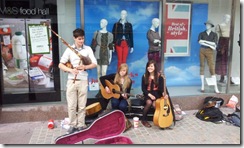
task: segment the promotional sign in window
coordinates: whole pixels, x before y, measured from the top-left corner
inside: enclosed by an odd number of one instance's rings
[[[44,54],[50,53],[49,42],[49,38],[48,33],[47,26],[45,26],[41,24],[28,24],[29,35],[30,43],[30,53],[33,54]]]
[[[190,52],[189,53],[190,47],[189,48],[190,36],[191,16],[191,4],[179,3],[167,3],[166,6],[165,35],[165,39],[164,50],[165,56],[189,56]]]

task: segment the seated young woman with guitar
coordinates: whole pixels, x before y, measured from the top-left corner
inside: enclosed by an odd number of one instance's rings
[[[124,112],[124,114],[127,110],[128,103],[127,100],[129,97],[128,93],[129,94],[131,89],[132,81],[129,77],[128,72],[128,65],[125,63],[124,63],[120,65],[116,73],[103,76],[100,77],[100,81],[102,86],[101,87],[105,88],[100,90],[102,91],[101,93],[106,95],[109,97],[106,98],[111,98],[111,100],[112,109],[118,109]],[[108,81],[114,84],[109,84],[111,85],[116,84],[114,85],[118,85],[120,90],[111,89],[110,85],[109,87],[108,85]],[[110,97],[107,95],[111,94],[111,97]],[[114,96],[119,96],[117,97],[112,97]],[[107,92],[104,92],[105,91]]]
[[[147,62],[146,67],[145,73],[142,77],[141,89],[142,89],[145,99],[145,103],[143,111],[142,124],[146,127],[151,127],[151,126],[147,121],[147,116],[148,112],[152,105],[155,108],[156,99],[158,99],[162,97],[164,92],[164,80],[161,75],[158,71],[157,68],[156,61],[152,60],[151,60]],[[165,95],[166,100],[167,99],[169,98],[168,95]],[[166,94],[168,94],[167,91]]]

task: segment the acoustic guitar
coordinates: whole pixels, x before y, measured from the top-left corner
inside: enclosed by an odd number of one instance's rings
[[[100,87],[102,96],[106,99],[114,98],[118,99],[120,98],[120,94],[127,94],[127,96],[129,96],[141,99],[145,96],[138,94],[134,95],[134,94],[127,93],[120,91],[120,89],[119,85],[115,84],[112,84],[110,81],[106,80],[105,81],[106,86],[110,89],[111,93],[107,93],[104,87],[101,84]]]
[[[165,98],[166,94],[167,94],[166,91],[166,80],[164,76],[162,74],[162,76],[164,79],[164,96],[163,96],[160,98],[156,100],[155,106],[155,110],[153,118],[153,121],[155,125],[161,127],[161,128],[165,128],[171,126],[173,122],[173,114],[171,108],[170,101],[169,103],[169,98]]]
[[[94,102],[96,103],[93,103],[89,105],[85,108],[86,112],[86,116],[94,115],[95,114],[101,111],[102,109],[101,104],[98,102]]]

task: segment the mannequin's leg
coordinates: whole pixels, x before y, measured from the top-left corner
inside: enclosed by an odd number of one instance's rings
[[[98,81],[100,84],[101,71],[101,66],[99,65],[97,65],[97,75]]]
[[[218,81],[222,83],[224,82],[224,75],[221,75],[221,79]]]
[[[218,89],[216,77],[215,75],[212,75],[212,80],[214,81],[215,93],[220,93]]]
[[[201,92],[204,92],[204,75],[200,75],[201,79],[201,84],[202,82],[201,88]]]
[[[100,82],[101,70],[101,66],[99,65],[97,65],[97,76],[99,85],[101,85]],[[100,88],[98,92],[95,96],[96,98],[100,98],[102,95],[101,96],[101,92]]]

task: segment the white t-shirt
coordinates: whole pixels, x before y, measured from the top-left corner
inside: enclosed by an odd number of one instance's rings
[[[71,49],[67,48],[63,54],[60,60],[60,63],[65,63],[69,61],[70,61],[73,66],[73,67],[77,67],[78,66],[80,61],[80,57],[74,52]],[[84,45],[83,46],[83,47],[79,49],[75,48],[75,45],[72,45],[72,47],[76,49],[81,55],[87,57],[87,56],[91,59],[92,63],[97,64],[97,61],[95,57],[91,48],[91,47]],[[80,71],[76,78],[77,79],[83,80],[87,80],[88,79],[88,75],[87,71]],[[74,79],[75,77],[76,76],[71,73],[68,73],[68,79]],[[81,63],[82,65],[82,60]]]

